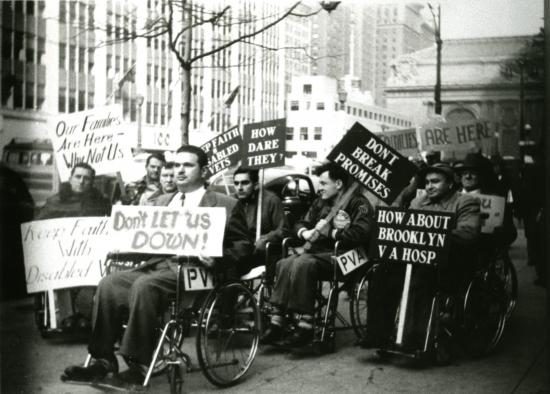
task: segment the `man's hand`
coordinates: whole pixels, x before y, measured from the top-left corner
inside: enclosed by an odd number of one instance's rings
[[[213,258],[209,256],[205,256],[201,254],[200,253],[198,257],[200,262],[207,268],[211,268],[214,266],[215,262],[214,258]]]
[[[348,213],[343,210],[339,210],[337,214],[334,218],[333,221],[333,225],[335,229],[342,230],[348,227],[351,223],[351,219]]]
[[[302,235],[303,239],[309,242],[314,242],[318,239],[319,235],[319,232],[314,228],[312,229],[303,231]]]

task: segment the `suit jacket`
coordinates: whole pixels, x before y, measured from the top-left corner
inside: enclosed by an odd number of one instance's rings
[[[234,271],[242,260],[253,252],[253,244],[248,236],[245,212],[239,201],[234,198],[207,189],[199,204],[200,207],[224,207],[226,210],[226,220],[224,237],[223,242],[223,257],[217,259],[214,267],[216,271]],[[167,260],[171,269],[177,272],[177,263],[169,259],[170,256],[160,256],[151,259],[141,268]],[[160,195],[155,201],[154,206],[167,206],[177,192]]]

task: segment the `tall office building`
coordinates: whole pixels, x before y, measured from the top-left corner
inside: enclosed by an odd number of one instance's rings
[[[359,78],[362,90],[372,90],[374,86],[375,67],[374,60],[376,24],[375,9],[364,2],[358,1],[353,1],[340,4],[338,8],[330,13],[320,13],[312,17],[312,37],[311,41],[312,75],[325,75],[336,79],[340,79],[347,75]]]
[[[422,12],[424,5],[420,3],[406,3],[397,2],[385,4],[378,4],[376,10],[376,51],[375,66],[376,72],[374,93],[376,105],[385,106],[384,91],[392,63],[396,59],[401,55],[409,53],[434,45],[434,31]]]
[[[176,56],[170,51],[167,35],[149,34],[149,38],[139,37],[147,23],[168,13],[167,0],[144,0],[18,1],[8,0],[2,2],[0,10],[2,50],[0,125],[2,130],[0,148],[16,137],[47,138],[47,118],[58,113],[81,111],[111,103],[120,103],[131,134],[132,146],[149,150],[175,149],[180,143],[180,118],[183,81]],[[194,134],[208,130],[220,132],[235,124],[266,120],[284,116],[286,95],[289,91],[291,76],[310,74],[310,64],[307,55],[310,42],[310,19],[290,16],[271,28],[193,63],[191,71],[191,109],[189,130]],[[224,13],[215,23],[208,22],[192,28],[192,56],[252,33],[281,16],[293,4],[281,2],[213,0],[196,0],[192,3],[194,23],[211,18],[217,13]],[[239,92],[229,107],[227,97],[238,86]],[[175,21],[178,28],[184,24],[180,11]],[[307,13],[310,7],[303,5],[296,12]]]

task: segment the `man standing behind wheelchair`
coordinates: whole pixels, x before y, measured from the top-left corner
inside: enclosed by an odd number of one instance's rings
[[[147,366],[151,361],[157,340],[155,333],[159,314],[166,308],[168,301],[176,295],[178,262],[168,256],[156,256],[137,268],[131,270],[115,272],[103,278],[98,285],[94,304],[93,327],[88,349],[94,361],[88,366],[71,366],[66,368],[61,380],[87,383],[106,378],[109,373],[116,375],[111,379],[107,379],[110,385],[120,387],[142,384]],[[176,178],[177,192],[161,195],[155,205],[175,208],[216,207],[225,207],[227,215],[223,244],[223,257],[214,259],[208,256],[200,256],[197,261],[221,274],[234,276],[239,262],[252,252],[252,245],[248,237],[244,212],[240,203],[231,197],[205,189],[205,177],[207,170],[207,157],[203,150],[196,146],[184,145],[177,150],[174,163]],[[118,375],[118,363],[114,351],[114,344],[122,334],[120,352],[130,369]],[[123,333],[123,310],[129,310],[128,322]]]
[[[234,173],[233,178],[236,191],[235,196],[243,205],[245,212],[250,239],[255,240],[255,245],[254,252],[249,261],[240,263],[240,268],[242,275],[257,266],[264,264],[266,252],[266,243],[280,244],[284,238],[289,234],[288,221],[285,214],[282,202],[276,194],[268,190],[263,189],[261,217],[261,228],[260,237],[256,240],[257,213],[258,209],[259,191],[259,182],[258,170],[240,167]],[[266,267],[268,279],[272,280],[273,275],[271,267]]]
[[[455,225],[450,234],[449,260],[438,267],[439,275],[429,266],[415,266],[411,279],[408,308],[412,314],[410,322],[406,324],[407,329],[404,346],[410,350],[421,349],[429,315],[430,299],[437,290],[448,296],[450,301],[459,294],[473,276],[476,267],[475,248],[480,236],[480,203],[478,198],[457,191],[454,182],[455,173],[447,163],[437,163],[423,169],[420,173],[420,179],[425,181],[425,192],[411,201],[410,208],[420,210],[450,212],[455,214]],[[390,344],[395,328],[396,311],[403,287],[405,264],[382,264],[375,268],[369,288],[367,314],[367,334],[358,344],[363,348],[371,348],[384,347]]]
[[[299,221],[294,228],[296,236],[311,247],[303,253],[291,255],[277,262],[275,284],[270,300],[274,307],[271,322],[261,339],[261,343],[274,345],[293,350],[297,354],[301,354],[306,347],[310,346],[314,338],[313,321],[318,281],[331,278],[333,274],[333,263],[331,259],[334,242],[341,241],[345,250],[360,247],[367,247],[373,223],[374,212],[370,202],[358,191],[353,194],[349,201],[340,209],[332,221],[327,222],[326,217],[351,185],[353,181],[345,171],[333,162],[320,167],[317,172],[319,176],[319,196],[313,203],[303,220]],[[285,328],[290,322],[285,321],[288,314],[292,317],[296,328],[290,336],[285,336]]]

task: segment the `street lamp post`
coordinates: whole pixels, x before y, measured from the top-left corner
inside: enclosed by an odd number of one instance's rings
[[[429,2],[428,6],[432,14],[433,19],[434,23],[434,32],[436,44],[437,52],[436,77],[436,82],[434,91],[435,113],[436,114],[440,115],[442,111],[441,94],[441,53],[442,49],[441,28],[441,8],[438,4],[437,13],[437,17],[432,6]]]

